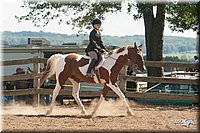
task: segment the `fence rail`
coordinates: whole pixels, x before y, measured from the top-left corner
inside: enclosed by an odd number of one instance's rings
[[[158,77],[142,77],[130,76],[126,76],[125,75],[124,80],[135,81],[141,82],[145,82],[149,81],[147,82],[158,83],[174,83],[181,84],[179,83],[186,84],[198,84],[199,80],[197,79],[183,79],[171,77],[162,77],[164,78]]]
[[[168,98],[178,100],[198,100],[198,96],[197,94],[193,95],[195,94],[175,94],[155,93],[143,93],[135,92],[123,91],[126,97],[131,98],[139,98],[143,97],[148,98]],[[53,89],[39,89],[35,90],[34,88],[30,89],[29,87],[29,89],[11,90],[5,90],[4,92],[4,96],[22,95],[35,94],[51,94],[53,93]],[[101,91],[91,90],[84,90],[80,91],[80,97],[84,98],[85,97],[90,97],[94,98],[95,97],[99,97],[101,93]],[[62,95],[71,97],[72,91],[72,87],[68,87],[67,89],[61,89],[61,92],[60,90],[59,95]],[[107,95],[107,97],[117,97],[117,96],[113,91],[109,91]]]
[[[40,63],[46,63],[47,59],[48,58],[39,58],[35,57],[33,58],[26,59],[20,60],[14,60],[2,61],[2,64],[0,65],[4,66],[17,65],[27,64]]]
[[[18,75],[7,75],[2,77],[2,80],[5,81],[9,81],[22,80],[32,79],[36,78],[34,77],[38,75],[35,74],[22,74]]]
[[[34,101],[35,103],[39,103],[39,94],[51,94],[53,90],[51,89],[41,89],[39,83],[38,78],[40,71],[40,63],[46,63],[47,59],[45,58],[41,58],[35,57],[33,58],[25,59],[21,60],[17,60],[3,61],[1,65],[4,66],[16,65],[27,64],[33,64],[34,68],[34,72],[33,74],[29,74],[11,75],[2,76],[3,81],[9,81],[22,80],[33,79],[34,81],[34,88],[30,89],[8,90],[3,90],[3,95],[5,96],[18,95],[24,95],[33,94],[34,96]],[[146,77],[128,76],[126,75],[126,71],[125,67],[121,70],[120,75],[120,79],[119,81],[120,87],[124,93],[127,97],[133,97],[158,98],[170,98],[180,100],[191,100],[198,99],[197,95],[175,94],[156,94],[144,93],[130,92],[126,91],[126,81],[148,82],[157,83],[168,83],[189,84],[198,84],[198,79],[183,79],[172,77]],[[165,67],[186,68],[198,68],[198,64],[190,63],[175,62],[153,61],[146,61],[145,63],[146,67]],[[83,97],[96,97],[100,96],[101,91],[87,91],[81,90],[80,92],[80,96]],[[62,89],[60,93],[60,95],[64,95],[71,96],[71,87],[68,87],[68,89]],[[112,96],[114,97],[116,96],[113,91],[109,91],[108,96]],[[127,65],[131,65],[130,61],[129,63],[128,61]]]
[[[192,63],[178,62],[164,61],[146,61],[145,64],[147,67],[167,67],[182,68],[198,68],[199,67],[198,64]]]
[[[84,54],[85,48],[78,48],[80,47],[74,48],[58,47],[51,47],[35,48],[30,48],[32,47],[28,48],[29,47],[25,48],[27,47],[21,48],[23,47],[17,48],[18,47],[14,48],[13,47],[9,48],[3,48],[2,51],[4,53],[32,53],[47,52],[58,52],[56,53],[60,52],[62,53],[77,52],[83,52]]]
[[[145,66],[148,67],[165,67],[163,66],[167,67],[188,68],[197,68],[199,67],[197,63],[191,63],[179,62],[163,61],[145,61]],[[48,58],[30,58],[28,59],[18,60],[2,61],[2,65],[4,66],[15,65],[30,64],[37,63],[46,63],[47,59]],[[126,64],[130,66],[132,65],[130,61]]]

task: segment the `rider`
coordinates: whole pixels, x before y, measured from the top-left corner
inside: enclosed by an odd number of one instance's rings
[[[88,68],[86,76],[88,77],[92,77],[94,76],[91,72],[93,67],[95,66],[96,62],[98,59],[98,53],[101,53],[108,52],[108,51],[103,44],[102,40],[101,39],[101,35],[99,30],[101,26],[101,20],[97,19],[94,19],[92,22],[93,29],[90,33],[89,40],[89,44],[86,49],[85,51],[87,55],[91,57],[92,60],[91,61]]]

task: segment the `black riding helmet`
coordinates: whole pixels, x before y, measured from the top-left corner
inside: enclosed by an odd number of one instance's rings
[[[101,24],[101,20],[99,19],[94,19],[92,22],[93,27],[94,25],[95,24]]]

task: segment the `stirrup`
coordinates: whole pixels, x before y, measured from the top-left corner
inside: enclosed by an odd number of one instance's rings
[[[91,79],[94,75],[91,73],[86,73],[86,77],[91,77]]]

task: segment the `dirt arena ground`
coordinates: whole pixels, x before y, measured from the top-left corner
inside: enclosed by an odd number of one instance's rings
[[[129,101],[131,108],[135,115],[136,116],[127,116],[126,113],[125,108],[122,101],[110,99],[103,102],[98,111],[96,117],[92,118],[89,116],[85,116],[81,115],[80,111],[77,105],[73,103],[65,103],[65,105],[59,106],[55,106],[53,113],[49,116],[44,116],[47,107],[42,106],[34,107],[30,106],[26,106],[22,104],[18,104],[6,106],[3,107],[3,114],[2,118],[3,122],[3,131],[16,131],[20,132],[22,131],[31,132],[37,131],[41,132],[45,131],[50,132],[64,132],[77,131],[75,132],[91,131],[108,132],[112,131],[123,132],[127,131],[134,132],[140,132],[151,131],[155,132],[168,131],[180,132],[184,131],[189,132],[199,132],[199,109],[196,107],[169,107],[153,106],[141,105],[136,103],[132,101]],[[97,102],[97,98],[91,101],[93,102],[84,102],[84,104],[88,113],[91,114],[92,111]],[[187,119],[192,120],[192,123],[187,127],[183,125],[183,121]]]

